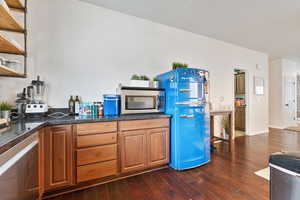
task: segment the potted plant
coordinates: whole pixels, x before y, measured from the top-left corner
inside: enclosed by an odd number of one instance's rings
[[[0,105],[0,117],[2,118],[6,118],[4,119],[10,120],[10,116],[12,107],[9,103],[5,102],[1,102]]]
[[[156,77],[154,77],[152,83],[152,87],[155,88],[159,88],[159,79]]]
[[[134,87],[149,87],[150,81],[148,80],[150,80],[147,76],[143,75],[141,76],[134,74],[131,78],[131,80],[130,85]]]
[[[172,66],[173,70],[174,70],[178,68],[188,68],[188,64],[184,63],[177,62],[173,62]]]

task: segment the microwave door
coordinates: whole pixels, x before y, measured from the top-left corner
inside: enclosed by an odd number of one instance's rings
[[[156,98],[153,96],[133,96],[130,95],[126,96],[126,110],[151,110],[156,109]]]

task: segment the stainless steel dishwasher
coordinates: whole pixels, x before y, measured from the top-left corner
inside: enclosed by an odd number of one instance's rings
[[[7,151],[0,155],[0,200],[34,200],[38,198],[39,185],[38,182],[38,135],[39,134],[35,133]]]

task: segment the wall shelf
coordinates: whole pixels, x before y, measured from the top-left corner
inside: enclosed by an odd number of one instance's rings
[[[5,66],[0,65],[0,76],[8,77],[27,78],[27,34],[26,30],[27,26],[27,0],[24,0],[24,4],[19,0],[0,0],[0,30],[9,32],[22,33],[24,37],[24,50],[13,40],[7,38],[7,37],[0,33],[0,54],[10,54],[22,56],[24,60],[23,65],[23,72],[18,72]],[[23,13],[24,27],[17,21],[11,12],[11,10]]]
[[[23,27],[19,24],[15,18],[11,13],[9,8],[5,2],[4,0],[0,0],[0,29],[3,30],[9,31],[16,32],[24,33],[25,31]]]
[[[17,55],[25,55],[25,51],[23,50],[19,47],[17,46],[19,45],[15,43],[17,42],[12,41],[0,34],[0,53],[14,54]]]
[[[19,77],[24,77],[24,74],[18,72],[14,70],[4,66],[0,65],[0,74],[3,76]]]
[[[8,7],[15,11],[24,12],[25,12],[25,7],[20,0],[5,0],[7,5],[8,5]]]

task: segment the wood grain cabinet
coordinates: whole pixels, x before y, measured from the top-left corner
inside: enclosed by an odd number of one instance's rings
[[[86,123],[61,126],[49,126],[44,129],[44,134],[40,134],[41,138],[41,175],[42,185],[41,190],[41,194],[52,194],[58,191],[67,190],[69,185],[71,190],[77,187],[80,188],[82,185],[97,184],[115,180],[151,170],[168,163],[169,161],[169,118],[158,119],[137,120],[104,122]]]
[[[76,179],[77,183],[93,180],[115,175],[118,173],[117,132],[117,122],[98,122],[96,123],[89,123],[79,124],[75,125],[76,129],[76,139],[77,143],[76,148],[76,169],[77,177]]]
[[[125,173],[127,172],[141,170],[147,167],[147,131],[145,130],[138,130],[136,131],[126,131],[121,133],[120,136],[120,140],[121,162],[121,172]]]
[[[235,94],[237,95],[241,95],[245,94],[245,73],[239,73],[235,75]]]
[[[45,190],[50,190],[72,185],[74,183],[73,172],[74,164],[73,166],[74,161],[73,150],[73,134],[71,125],[67,125],[63,126],[53,126],[47,127],[44,136],[43,140],[44,150],[44,175],[45,185],[44,183]]]
[[[169,162],[169,123],[168,119],[158,119],[153,120],[144,120],[128,121],[120,122],[121,131],[120,134],[120,140],[121,162],[121,173],[125,173],[130,172],[141,170],[166,164]]]
[[[244,106],[236,106],[235,109],[235,129],[238,130],[245,131],[245,123],[246,125],[245,120],[246,122],[245,116],[246,112],[244,111],[246,111],[246,107]]]
[[[169,129],[167,128],[159,128],[155,129],[150,129],[147,134],[148,150],[148,165],[151,167],[159,166],[160,165],[167,164],[169,161]]]

